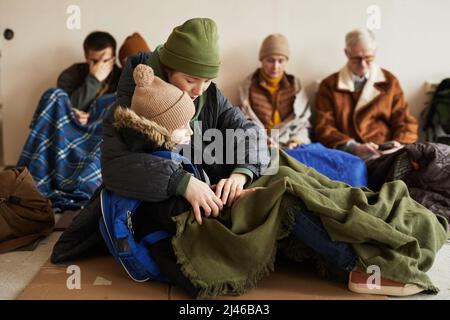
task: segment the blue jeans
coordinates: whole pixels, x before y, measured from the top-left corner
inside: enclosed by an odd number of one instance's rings
[[[324,227],[319,217],[305,209],[300,207],[294,209],[295,221],[292,231],[293,235],[318,254],[335,266],[343,270],[352,271],[356,264],[357,256],[352,246],[348,243],[332,241]]]

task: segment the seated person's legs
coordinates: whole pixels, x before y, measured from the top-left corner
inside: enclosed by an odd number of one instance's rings
[[[353,270],[356,264],[357,255],[350,244],[340,242],[332,241],[322,224],[319,217],[310,212],[305,208],[300,207],[295,209],[295,222],[293,226],[292,233],[302,242],[335,266],[341,269],[349,272]]]

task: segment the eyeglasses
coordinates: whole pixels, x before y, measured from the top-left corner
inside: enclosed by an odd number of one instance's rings
[[[349,57],[350,62],[354,64],[361,64],[363,60],[368,64],[372,63],[375,59],[375,56],[366,56],[362,57]]]

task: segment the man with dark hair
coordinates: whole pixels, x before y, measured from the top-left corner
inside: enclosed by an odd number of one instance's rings
[[[99,51],[104,49],[108,47],[111,47],[114,53],[116,50],[116,42],[114,38],[108,33],[106,32],[96,31],[91,33],[85,38],[85,39],[83,43],[83,48],[86,53],[89,50]]]
[[[87,123],[89,118],[89,112],[88,108],[92,101],[103,94],[115,92],[121,72],[121,70],[116,64],[116,41],[110,34],[105,32],[96,31],[89,34],[84,41],[83,45],[86,63],[77,63],[62,72],[58,78],[57,83],[57,87],[65,91],[69,95],[73,108],[76,117],[83,125]]]

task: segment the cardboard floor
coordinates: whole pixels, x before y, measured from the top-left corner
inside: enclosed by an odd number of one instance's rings
[[[73,211],[65,211],[61,213],[59,213],[60,217],[57,223],[55,224],[54,231],[63,231],[69,227],[72,222],[72,221],[80,212],[80,210],[77,210]]]
[[[167,300],[190,299],[181,289],[174,286],[156,282],[150,282],[138,283],[131,280],[123,269],[115,262],[111,256],[102,255],[84,259],[68,264],[62,264],[54,265],[48,261],[41,268],[37,275],[18,297],[19,300],[124,300]],[[260,281],[258,288],[254,289],[239,297],[226,296],[217,299],[275,300],[318,300],[367,299],[386,299],[386,296],[356,294],[349,291],[345,284],[321,279],[310,270],[299,270],[298,265],[280,264],[272,274]],[[73,287],[77,284],[74,280],[74,273],[68,268],[71,264],[78,266],[80,271],[80,288],[68,289],[67,282]]]

